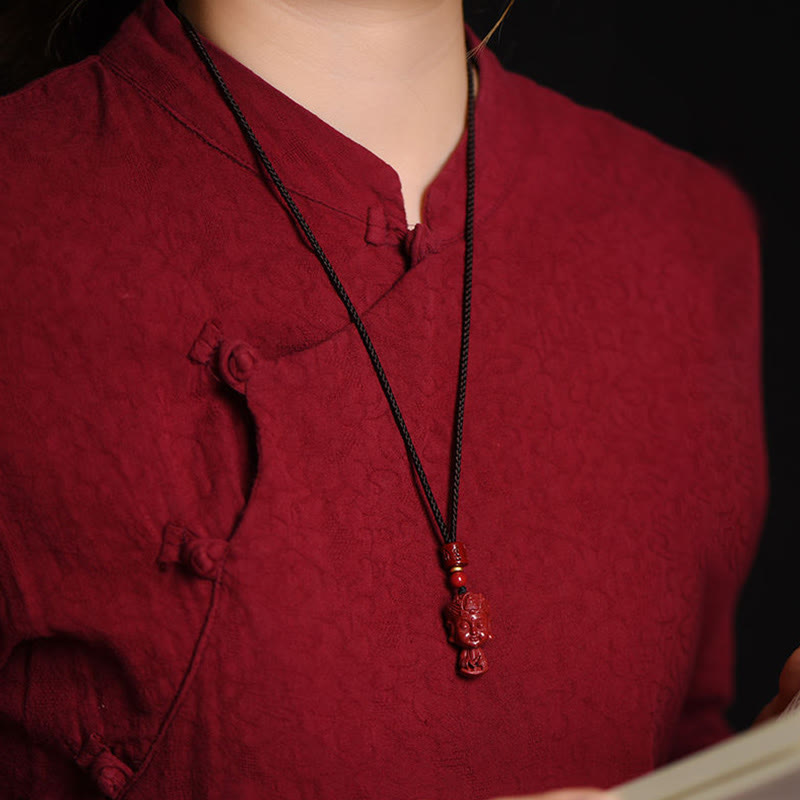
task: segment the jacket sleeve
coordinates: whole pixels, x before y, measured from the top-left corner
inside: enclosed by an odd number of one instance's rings
[[[668,761],[675,760],[720,742],[735,733],[724,716],[734,697],[735,632],[734,628],[735,612],[739,583],[732,574],[718,576],[709,582],[705,604],[701,643],[697,654],[693,679],[676,728]]]
[[[735,624],[738,599],[753,562],[763,528],[769,496],[768,467],[763,402],[762,351],[762,283],[758,216],[749,198],[730,177],[717,170],[704,193],[714,241],[720,243],[713,271],[714,330],[708,331],[710,357],[707,368],[725,376],[725,390],[717,400],[718,438],[721,458],[729,459],[729,482],[722,489],[749,497],[745,512],[735,514],[721,507],[716,511],[719,523],[710,535],[705,557],[705,587],[701,633],[696,649],[694,672],[672,741],[668,760],[674,760],[723,740],[734,733],[725,716],[735,693]]]

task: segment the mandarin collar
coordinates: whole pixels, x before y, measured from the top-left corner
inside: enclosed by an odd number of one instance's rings
[[[347,137],[198,33],[270,160],[289,191],[365,222],[365,241],[379,245],[408,238],[400,179],[395,169],[365,147]],[[197,131],[212,145],[270,180],[178,18],[165,0],[143,0],[99,53],[101,59],[183,124]],[[475,229],[493,211],[503,197],[514,172],[513,159],[504,159],[508,149],[519,150],[519,142],[512,142],[503,119],[509,112],[505,89],[506,74],[494,53],[486,48],[477,57],[480,82],[475,109],[476,143]],[[428,189],[422,222],[429,249],[464,237],[466,190],[467,126],[460,141]],[[471,49],[481,40],[465,24],[465,45]]]

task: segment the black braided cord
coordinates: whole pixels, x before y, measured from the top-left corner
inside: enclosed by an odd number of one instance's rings
[[[181,21],[185,30],[213,77],[235,117],[307,238],[323,267],[334,289],[344,305],[362,340],[373,366],[443,539],[446,543],[455,541],[462,455],[463,426],[466,392],[471,308],[474,211],[475,155],[474,128],[474,80],[471,67],[472,59],[468,59],[468,84],[467,201],[465,235],[466,244],[462,314],[462,330],[455,420],[454,455],[453,471],[450,490],[449,521],[447,526],[435,500],[425,472],[395,397],[371,339],[363,322],[337,274],[271,163],[190,21],[171,3],[171,8]]]

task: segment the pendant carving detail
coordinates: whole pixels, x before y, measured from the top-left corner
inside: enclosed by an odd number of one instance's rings
[[[488,602],[484,595],[467,591],[462,592],[456,591],[444,612],[446,630],[449,642],[460,648],[457,667],[459,674],[466,676],[477,676],[487,671],[488,663],[483,652],[482,646],[493,638],[490,625],[490,611]]]

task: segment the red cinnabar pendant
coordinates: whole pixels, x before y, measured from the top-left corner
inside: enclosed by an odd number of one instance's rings
[[[444,611],[445,623],[449,642],[460,648],[457,667],[460,674],[467,676],[475,676],[483,674],[489,667],[482,649],[483,645],[493,638],[490,626],[490,612],[488,602],[484,595],[468,591],[465,586],[466,582],[463,569],[468,563],[464,546],[461,542],[446,543],[441,551],[444,566],[449,572],[449,583],[455,591],[450,602]]]

